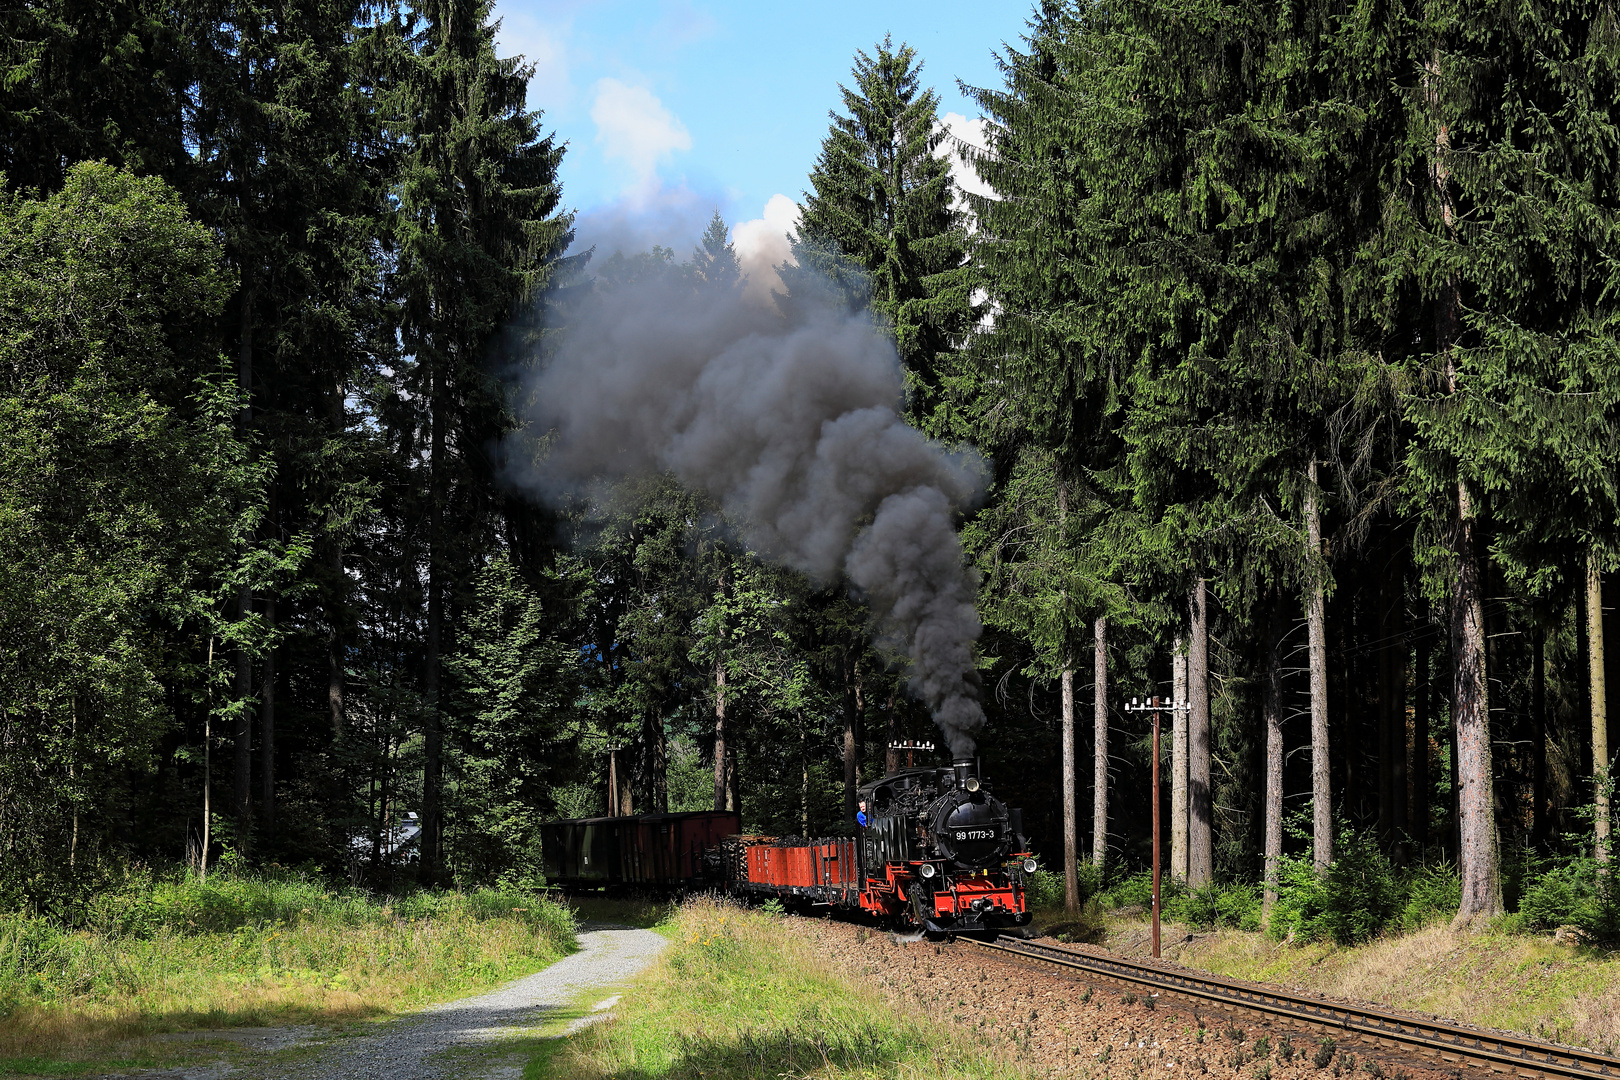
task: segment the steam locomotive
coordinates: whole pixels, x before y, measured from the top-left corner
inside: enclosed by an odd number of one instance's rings
[[[970,759],[959,759],[949,767],[905,767],[859,788],[867,808],[867,825],[854,837],[812,840],[742,835],[737,815],[728,811],[563,820],[541,826],[547,879],[569,889],[598,888],[672,892],[717,890],[755,902],[774,899],[799,910],[827,909],[863,916],[898,929],[948,934],[1022,926],[1030,919],[1023,878],[1038,867],[1022,830],[1021,811],[996,799]]]

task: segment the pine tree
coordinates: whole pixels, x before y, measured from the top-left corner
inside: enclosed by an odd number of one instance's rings
[[[1501,911],[1484,604],[1487,575],[1494,562],[1531,592],[1578,591],[1585,559],[1594,546],[1612,549],[1616,519],[1612,447],[1620,416],[1617,374],[1615,271],[1607,252],[1620,199],[1611,155],[1617,129],[1615,17],[1606,4],[1538,2],[1508,11],[1435,2],[1409,23],[1386,26],[1378,52],[1405,58],[1399,77],[1418,91],[1398,98],[1406,113],[1407,172],[1390,177],[1392,211],[1377,256],[1407,271],[1394,285],[1419,297],[1406,324],[1385,333],[1406,345],[1400,358],[1411,392],[1404,402],[1413,434],[1407,458],[1409,504],[1423,525],[1417,548],[1432,599],[1449,601],[1463,889],[1457,925],[1475,924]],[[1373,297],[1387,310],[1389,295]]]
[[[446,605],[459,609],[475,553],[492,545],[491,529],[501,500],[493,485],[493,463],[483,451],[513,426],[498,387],[487,373],[499,329],[542,287],[571,236],[568,218],[555,216],[560,197],[555,173],[564,148],[539,133],[539,114],[525,109],[528,72],[516,59],[497,59],[488,0],[432,0],[394,17],[393,95],[385,107],[406,125],[394,196],[397,200],[397,262],[390,285],[400,304],[400,339],[411,368],[408,376],[426,457],[420,513],[425,520],[422,555],[427,567],[422,683],[427,708],[422,808],[423,873],[431,879],[442,873],[444,734],[441,668],[454,628]]]
[[[887,36],[870,57],[864,50],[856,54],[853,87],[840,86],[845,113],[831,112],[832,124],[811,174],[792,255],[797,266],[783,272],[790,295],[819,290],[825,280],[842,287],[852,306],[867,306],[890,326],[907,372],[910,416],[931,431],[949,428],[944,391],[952,352],[972,323],[973,311],[965,267],[966,230],[961,214],[953,208],[955,189],[948,162],[938,152],[946,137],[938,122],[938,93],[919,85],[921,64],[910,46],[895,48]]]
[[[735,289],[741,285],[741,269],[724,220],[716,210],[690,262],[690,272],[698,284],[723,289]]]
[[[176,184],[187,163],[183,123],[192,57],[187,34],[198,25],[187,8],[156,0],[52,0],[8,6],[0,14],[0,170],[10,188],[50,192],[60,188],[75,162],[103,159],[144,173],[163,175]]]

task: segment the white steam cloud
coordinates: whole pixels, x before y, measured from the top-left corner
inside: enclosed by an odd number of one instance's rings
[[[977,456],[951,454],[902,421],[903,377],[893,345],[868,322],[836,307],[795,298],[786,317],[735,292],[698,292],[671,282],[654,282],[594,295],[573,316],[553,360],[528,390],[530,437],[552,434],[551,448],[539,470],[518,480],[552,500],[605,481],[665,471],[716,499],[759,554],[829,583],[843,574],[870,606],[880,637],[910,656],[909,689],[930,708],[956,757],[971,755],[983,718],[972,648],[982,628],[975,609],[976,575],[965,563],[953,522],[956,512],[979,498],[985,469]]]
[[[768,302],[772,291],[782,287],[777,267],[792,259],[791,240],[796,235],[800,217],[800,207],[785,195],[775,194],[767,202],[760,218],[739,223],[732,229],[731,238],[745,281],[745,290],[754,300]]]

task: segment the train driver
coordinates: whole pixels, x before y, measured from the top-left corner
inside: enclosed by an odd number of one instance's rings
[[[863,828],[868,826],[869,822],[867,812],[867,804],[863,799],[859,803],[859,808],[856,816],[856,820],[859,826]]]

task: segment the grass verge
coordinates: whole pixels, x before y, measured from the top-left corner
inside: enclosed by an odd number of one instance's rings
[[[1274,941],[1260,933],[1230,929],[1197,934],[1188,942],[1186,927],[1164,924],[1165,957],[1188,966],[1239,979],[1297,987],[1332,996],[1377,1003],[1614,1053],[1620,1050],[1620,955],[1555,941],[1549,937],[1507,932],[1454,933],[1440,924],[1355,947],[1338,947],[1326,942],[1292,944]],[[1147,955],[1149,935],[1146,919],[1111,917],[1106,945],[1125,955]]]
[[[573,894],[568,897],[567,902],[579,924],[600,924],[626,926],[637,928],[658,929],[672,919],[675,907],[669,900],[640,897],[625,897],[585,894]]]
[[[771,1080],[800,1077],[922,1080],[1022,1076],[1024,1070],[962,1031],[885,1002],[876,989],[831,966],[801,939],[783,934],[779,917],[700,899],[681,906],[668,924],[673,944],[624,996],[612,1017],[538,1050],[524,1073],[525,1080]]]
[[[344,1023],[380,1016],[482,989],[545,966],[574,949],[573,913],[551,899],[517,891],[485,890],[468,893],[425,893],[389,900],[302,880],[215,876],[206,883],[186,878],[136,881],[98,907],[86,928],[70,929],[27,916],[0,915],[0,1074],[69,1075],[92,1063],[104,1068],[154,1064],[198,1053],[197,1047],[149,1038],[187,1030]]]

